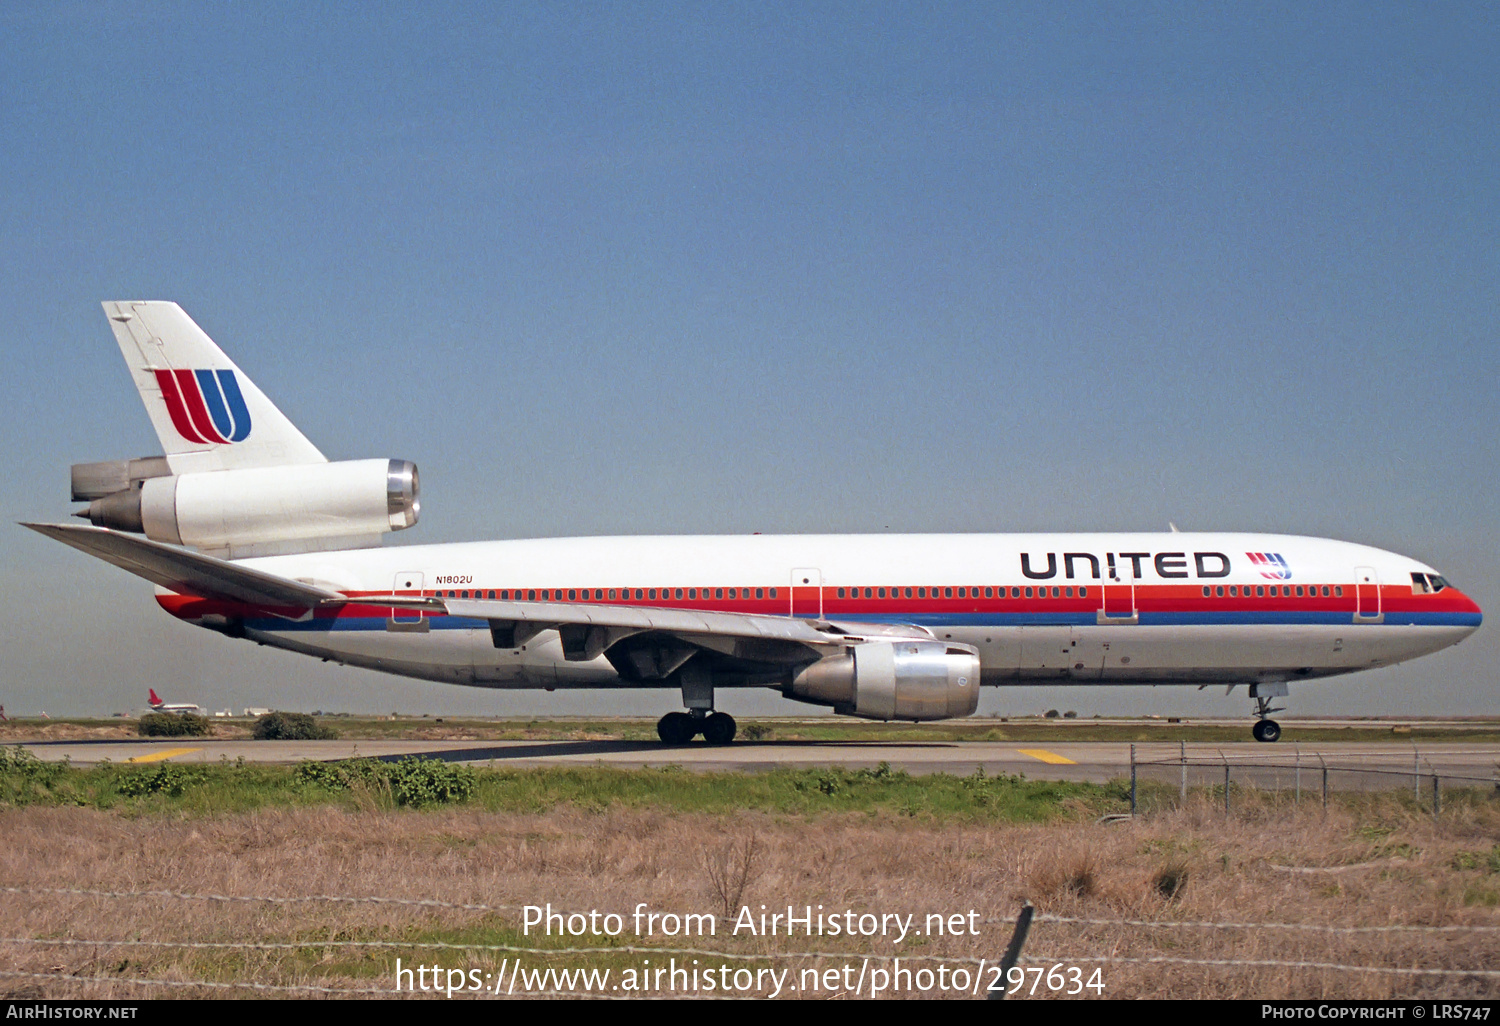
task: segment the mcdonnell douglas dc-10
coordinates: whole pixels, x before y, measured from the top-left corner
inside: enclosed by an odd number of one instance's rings
[[[72,467],[72,497],[92,526],[29,524],[35,530],[156,583],[158,603],[174,617],[224,634],[346,664],[429,680],[487,688],[667,688],[680,690],[686,712],[669,712],[657,725],[663,743],[732,741],[735,720],[714,708],[717,689],[760,687],[843,714],[879,720],[933,720],[973,714],[982,685],[1244,684],[1255,703],[1255,738],[1276,741],[1273,700],[1288,695],[1288,684],[1402,662],[1456,644],[1481,625],[1481,609],[1432,567],[1404,556],[1344,541],[1244,533],[705,536],[540,539],[383,548],[381,535],[415,525],[420,508],[417,468],[397,458],[329,462],[174,302],[109,302],[104,309],[165,454]]]

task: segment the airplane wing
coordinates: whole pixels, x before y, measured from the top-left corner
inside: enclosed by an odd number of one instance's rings
[[[672,608],[607,605],[591,603],[473,600],[433,597],[397,602],[410,608],[444,612],[454,616],[488,620],[496,648],[518,648],[540,633],[554,628],[560,637],[565,660],[582,661],[604,656],[626,680],[656,681],[670,676],[695,655],[729,673],[753,676],[811,663],[837,649],[873,637],[932,641],[933,635],[920,627],[898,624],[845,624],[787,617]]]
[[[287,607],[305,609],[350,601],[339,593],[122,532],[92,526],[24,523],[28,528],[179,593],[264,607]]]

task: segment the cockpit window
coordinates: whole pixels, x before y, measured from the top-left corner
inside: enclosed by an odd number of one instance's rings
[[[1439,592],[1450,586],[1444,577],[1437,574],[1426,574],[1414,572],[1410,574],[1412,579],[1412,590],[1414,594],[1431,594]]]

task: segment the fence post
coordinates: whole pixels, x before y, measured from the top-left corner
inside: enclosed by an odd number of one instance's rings
[[[1227,817],[1230,813],[1230,765],[1225,757],[1224,764],[1225,783],[1224,786],[1224,810]],[[1222,751],[1221,758],[1223,758]]]
[[[1029,901],[1024,903],[1017,917],[1016,924],[1008,946],[1002,956],[998,981],[1000,985],[999,989],[990,989],[987,993],[987,1000],[1003,1000],[1006,995],[1007,980],[1009,969],[1014,967],[1020,956],[1022,948],[1027,937],[1034,913],[1034,908]]]
[[[1130,810],[1133,817],[1136,813],[1137,809],[1137,782],[1136,749],[1135,744],[1130,744]]]
[[[1438,775],[1434,773],[1432,778],[1433,796],[1433,815],[1435,819],[1439,816],[1441,809],[1440,784],[1440,779]]]
[[[1419,751],[1414,743],[1413,764],[1414,790],[1414,799],[1419,807],[1420,803],[1420,782],[1419,759]]]
[[[1180,806],[1184,806],[1186,801],[1187,785],[1186,760],[1185,753],[1185,741],[1180,741],[1180,764],[1181,768],[1180,791]]]
[[[1295,800],[1298,807],[1300,807],[1301,783],[1300,760],[1300,743],[1299,741],[1296,748],[1295,789]]]
[[[1326,761],[1321,753],[1318,753],[1322,771],[1322,805],[1325,818],[1328,805],[1328,769]]]

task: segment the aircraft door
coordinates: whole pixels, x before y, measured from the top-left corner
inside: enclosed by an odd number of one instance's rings
[[[386,626],[387,631],[412,632],[424,632],[429,629],[430,623],[419,610],[394,607],[390,611]],[[407,596],[420,596],[424,588],[424,574],[418,571],[407,571],[396,574],[392,586],[392,595]]]
[[[1138,613],[1135,602],[1135,579],[1133,575],[1133,567],[1127,559],[1126,565],[1116,565],[1114,554],[1109,554],[1107,576],[1101,587],[1101,604],[1096,617],[1098,624],[1134,624],[1138,622]]]
[[[1354,623],[1383,623],[1383,612],[1381,602],[1381,589],[1377,571],[1371,567],[1355,567],[1356,610],[1353,619]]]
[[[816,568],[796,568],[791,571],[790,604],[790,613],[794,618],[820,619],[822,615],[822,580],[821,571]]]

